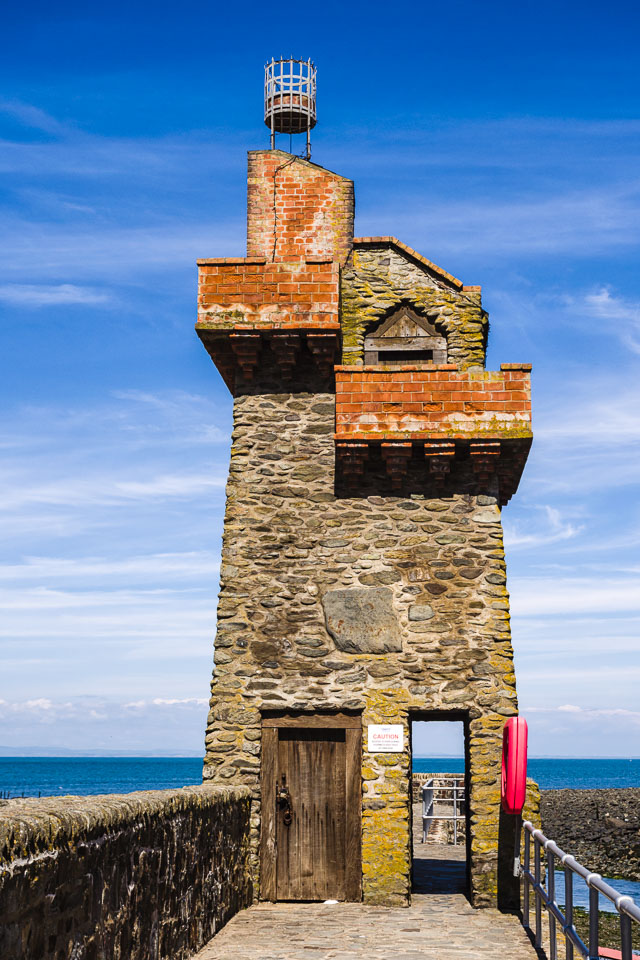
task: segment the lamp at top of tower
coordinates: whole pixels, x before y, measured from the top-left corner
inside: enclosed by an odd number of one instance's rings
[[[310,58],[306,61],[292,58],[274,60],[265,65],[264,100],[264,122],[270,128],[271,136],[270,143],[271,149],[275,149],[275,133],[295,134],[307,132],[306,157],[310,159],[310,132],[316,124],[316,69]]]

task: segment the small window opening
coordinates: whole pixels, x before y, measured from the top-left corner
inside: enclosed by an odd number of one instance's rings
[[[405,364],[410,363],[433,363],[433,350],[395,350],[382,350],[378,351],[378,363],[401,363]]]

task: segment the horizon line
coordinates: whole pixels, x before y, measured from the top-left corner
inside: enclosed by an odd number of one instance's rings
[[[191,759],[204,760],[204,755],[196,754],[156,754],[100,753],[96,754],[78,753],[58,755],[54,754],[0,754],[0,760],[33,759],[59,759],[63,760],[76,759]],[[629,761],[640,760],[640,756],[628,756],[624,755],[612,756],[561,756],[541,755],[539,756],[529,756],[527,760],[624,760]],[[464,756],[450,754],[426,755],[416,754],[411,758],[423,760],[441,759],[465,761]]]

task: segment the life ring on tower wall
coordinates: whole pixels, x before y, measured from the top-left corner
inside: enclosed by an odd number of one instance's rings
[[[527,757],[527,742],[528,730],[526,720],[522,717],[512,717],[506,721],[503,732],[501,788],[501,799],[502,807],[505,813],[515,815],[521,815],[524,806],[526,793]]]

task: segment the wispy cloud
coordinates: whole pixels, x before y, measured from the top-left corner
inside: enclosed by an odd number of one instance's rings
[[[510,583],[512,610],[519,617],[581,616],[606,613],[617,615],[632,612],[640,613],[640,576],[611,578],[598,576],[578,578],[559,574],[546,577],[519,577]]]
[[[633,352],[640,353],[640,302],[627,299],[612,292],[611,287],[601,287],[586,294],[580,299],[573,297],[567,297],[567,304],[577,316],[586,316],[596,319],[603,334],[611,335],[622,339]]]
[[[129,700],[99,696],[73,696],[66,698],[43,697],[0,699],[0,746],[14,753],[26,749],[28,753],[56,755],[70,751],[97,754],[133,751],[140,755],[165,754],[202,756],[208,699],[202,696],[194,695],[182,697],[160,697]],[[58,793],[58,780],[42,787]],[[19,791],[22,783],[4,785]],[[140,785],[134,781],[127,789],[139,789]],[[105,792],[113,787],[106,784]]]
[[[640,183],[623,182],[602,187],[586,187],[579,189],[569,185],[560,192],[555,186],[529,197],[512,197],[502,200],[491,197],[434,203],[431,198],[423,210],[416,203],[404,213],[371,210],[361,213],[359,229],[365,236],[374,231],[402,236],[421,249],[430,244],[429,238],[438,237],[439,256],[483,253],[484,258],[495,256],[521,261],[532,256],[550,257],[559,255],[585,257],[636,245],[640,239]]]
[[[564,521],[559,510],[547,505],[539,507],[536,513],[544,520],[536,522],[529,519],[526,528],[533,528],[533,532],[523,532],[519,524],[512,524],[507,520],[504,524],[504,531],[505,545],[507,549],[518,548],[537,548],[544,545],[558,542],[573,539],[584,529],[584,525],[577,525],[569,521]]]
[[[35,105],[15,99],[8,99],[0,98],[0,112],[10,116],[26,127],[37,129],[50,134],[62,135],[70,133],[70,127]]]
[[[622,708],[606,708],[584,707],[574,704],[569,703],[559,705],[555,707],[548,707],[526,706],[526,713],[544,713],[549,714],[558,713],[562,713],[592,718],[601,717],[618,717],[623,719],[627,719],[640,724],[640,711],[635,711]]]
[[[70,477],[56,483],[25,487],[14,485],[5,486],[0,497],[0,509],[9,512],[30,504],[68,506],[125,504],[143,500],[188,499],[216,488],[224,488],[226,477],[198,473],[192,474],[186,473],[151,475],[134,480],[117,477],[105,477],[100,474],[87,478]]]
[[[216,446],[222,440],[227,442],[224,430],[227,413],[209,399],[177,391],[149,393],[123,390],[101,403],[67,408],[28,406],[11,411],[0,428],[0,444],[5,450],[3,470],[0,474],[0,512],[7,514],[12,524],[28,513],[35,516],[39,508],[54,507],[76,515],[90,507],[122,507],[166,501],[188,501],[196,496],[222,490],[226,482],[226,452],[218,464],[215,458]]]
[[[16,581],[45,583],[58,580],[70,580],[78,584],[98,578],[102,580],[125,579],[132,577],[150,579],[160,582],[170,578],[172,582],[178,579],[216,575],[220,567],[217,556],[208,551],[193,551],[186,553],[172,553],[116,558],[27,557],[22,563],[0,565],[0,581]]]
[[[57,305],[92,305],[108,303],[112,298],[110,294],[92,289],[71,284],[46,285],[22,284],[5,284],[0,286],[0,301],[16,305],[36,308]]]

